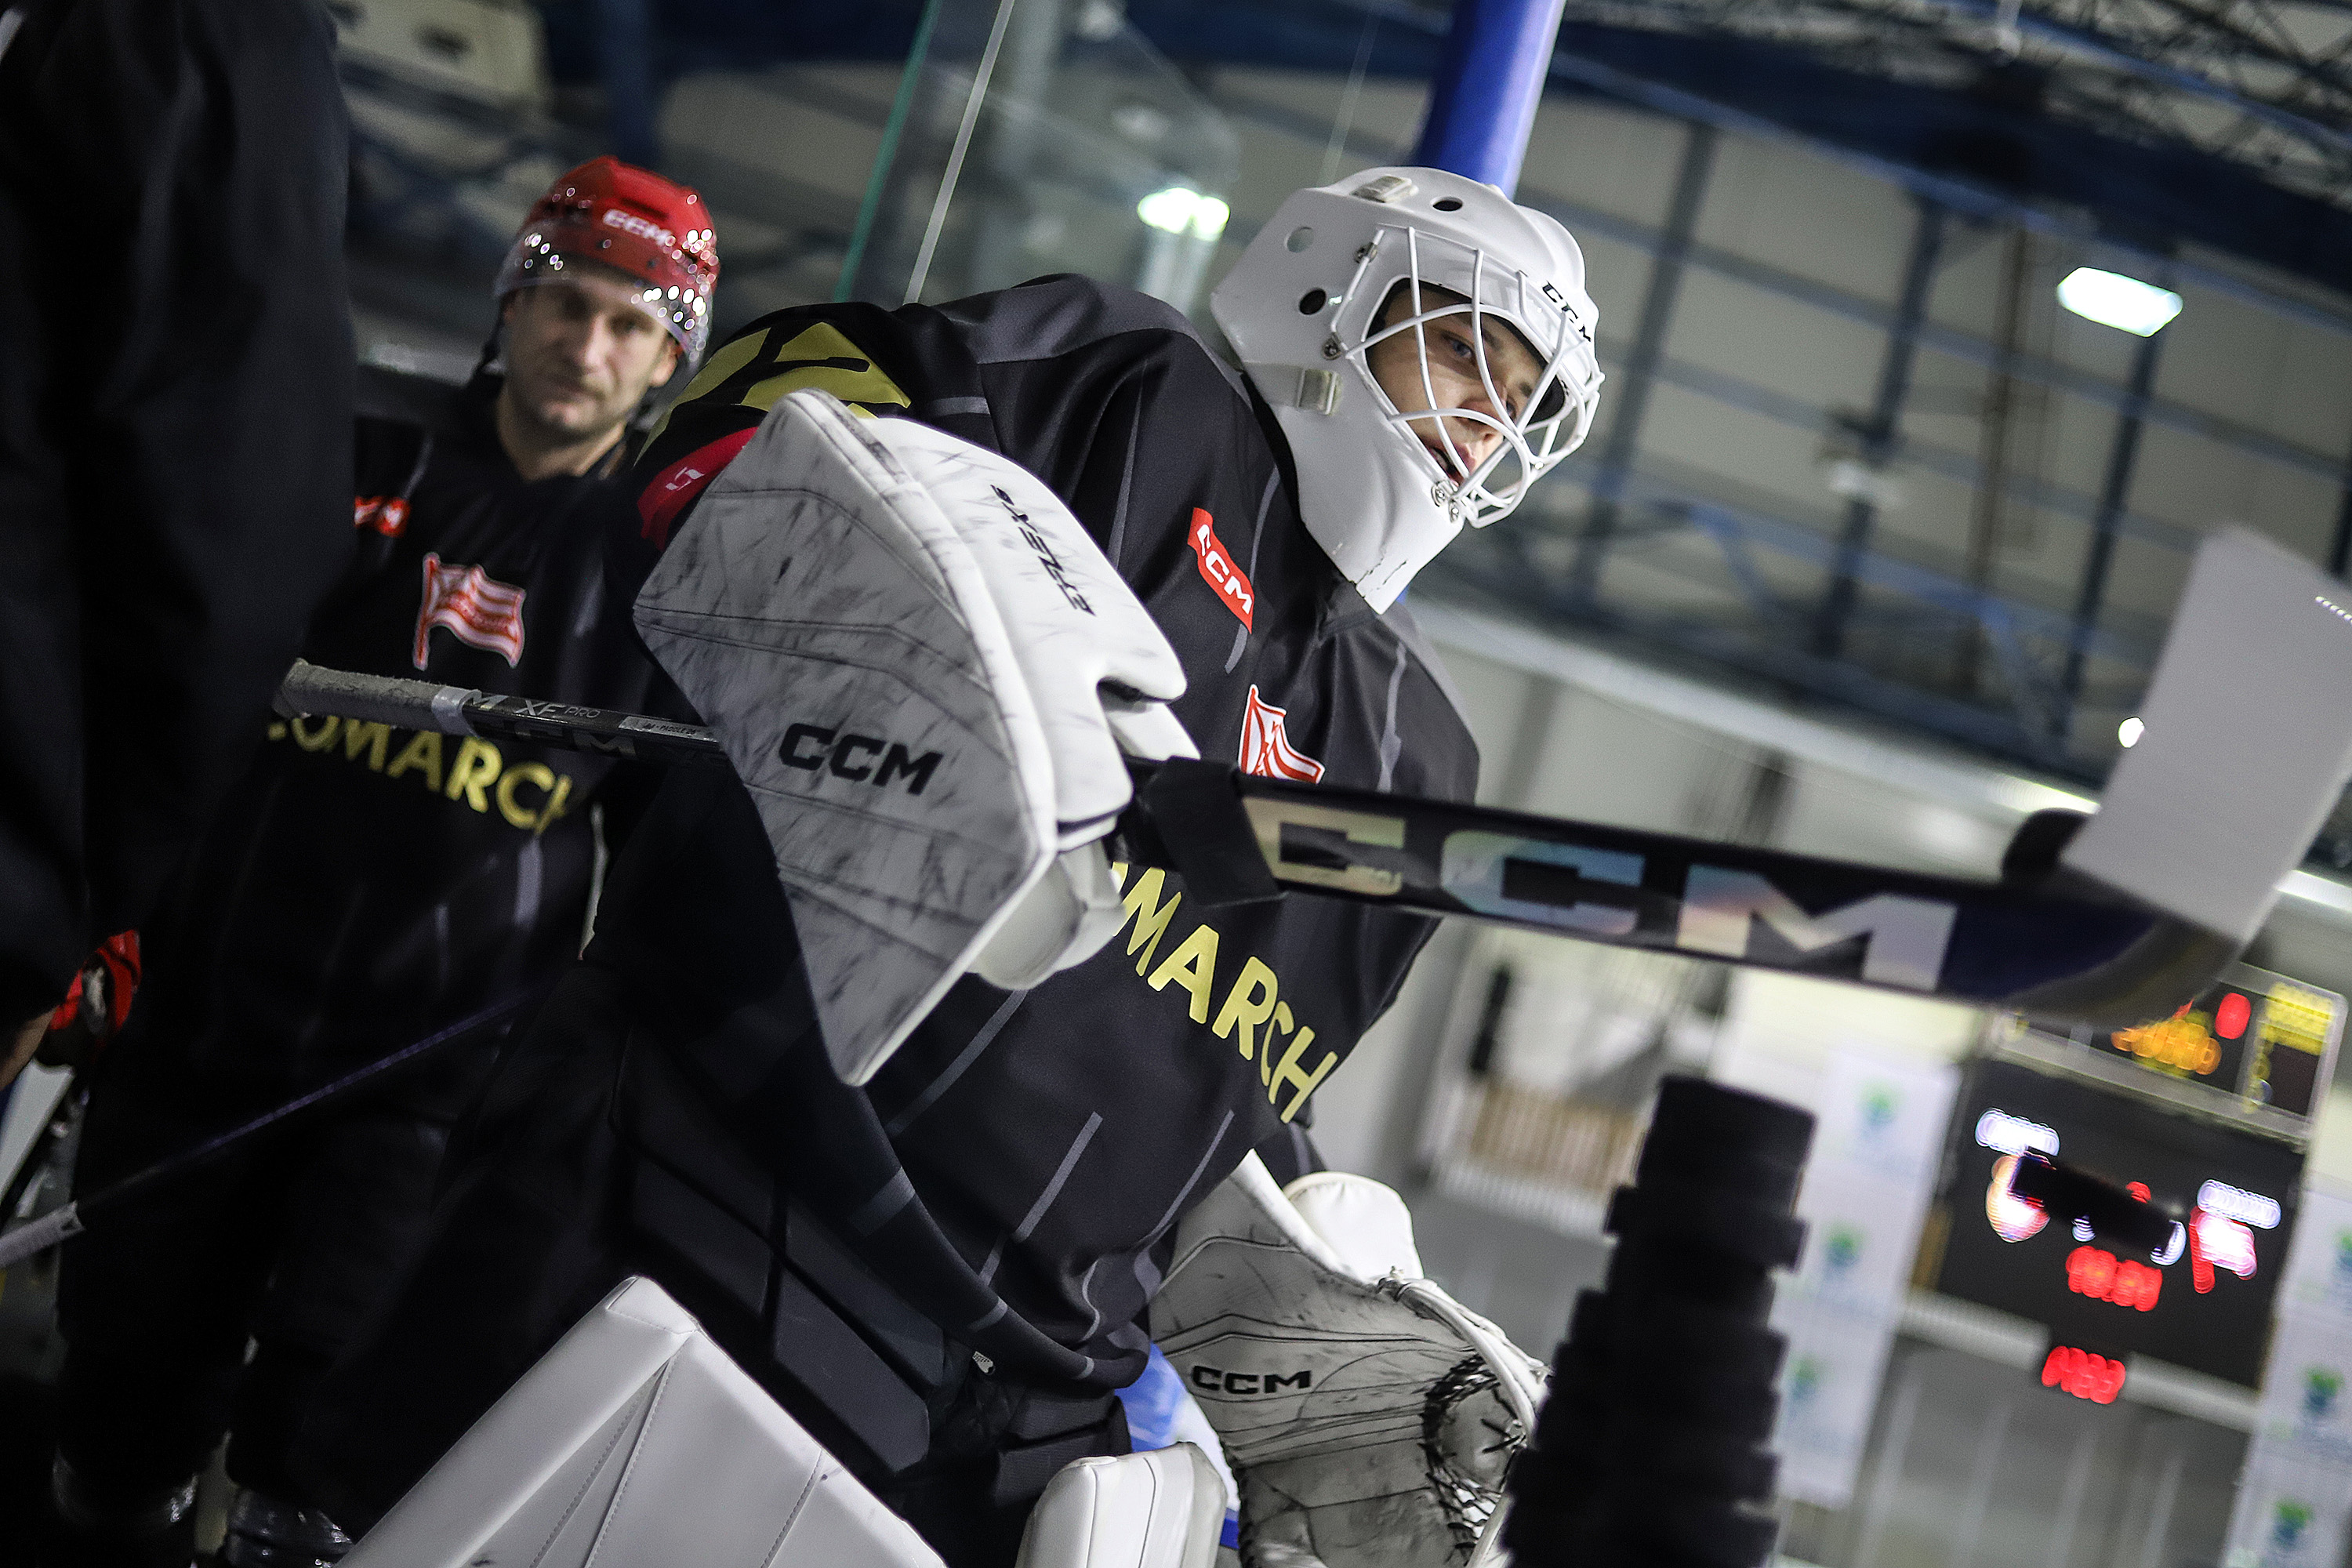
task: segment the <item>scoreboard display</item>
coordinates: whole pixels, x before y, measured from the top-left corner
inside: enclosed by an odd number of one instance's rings
[[[2113,1032],[2037,1025],[2033,1034],[2054,1044],[2062,1033],[2082,1058],[2096,1059],[2096,1071],[2121,1084],[2132,1084],[2184,1103],[2225,1106],[2234,1114],[2287,1135],[2307,1137],[2326,1087],[2344,1024],[2345,998],[2271,972],[2236,963],[2176,1013]]]
[[[1947,1221],[1935,1284],[1938,1291],[2044,1323],[2054,1344],[2095,1359],[2142,1353],[2254,1389],[2261,1384],[2277,1281],[2292,1237],[2305,1157],[2299,1148],[2278,1138],[2173,1110],[2131,1093],[1995,1057],[1973,1062],[1958,1100],[1938,1203]],[[2175,1223],[2166,1247],[2134,1254],[2067,1215],[2045,1212],[2011,1190],[2017,1163],[2036,1152],[2103,1178],[2168,1213]]]

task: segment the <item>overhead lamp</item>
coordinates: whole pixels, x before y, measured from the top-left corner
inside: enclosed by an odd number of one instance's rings
[[[2117,728],[2117,739],[2122,747],[2128,749],[2136,745],[2144,734],[2146,727],[2143,721],[2137,715],[2122,720]]]
[[[2066,310],[2087,320],[2145,338],[2163,328],[2181,311],[2182,300],[2179,293],[2120,274],[2085,267],[2076,268],[2057,285],[2057,299]]]
[[[1181,185],[1172,185],[1149,194],[1137,203],[1138,217],[1150,226],[1172,235],[1191,234],[1203,240],[1214,241],[1222,236],[1231,214],[1228,203]]]

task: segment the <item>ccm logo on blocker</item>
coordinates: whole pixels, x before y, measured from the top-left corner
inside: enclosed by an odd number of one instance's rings
[[[813,772],[823,769],[840,778],[884,788],[902,778],[908,794],[919,796],[942,758],[942,752],[929,752],[914,758],[901,743],[855,734],[842,734],[832,729],[803,723],[789,727],[779,748],[779,760],[790,767]]]

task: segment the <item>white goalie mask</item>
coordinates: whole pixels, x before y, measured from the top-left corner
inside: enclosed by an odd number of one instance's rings
[[[1585,289],[1581,250],[1550,216],[1516,205],[1494,187],[1432,168],[1373,168],[1332,185],[1298,190],[1284,203],[1212,296],[1212,311],[1286,434],[1298,472],[1302,519],[1310,533],[1375,610],[1385,610],[1463,526],[1482,527],[1510,514],[1534,482],[1583,441],[1592,423],[1602,377],[1593,351],[1597,311]],[[1391,339],[1409,344],[1402,379],[1420,388],[1405,409],[1381,387],[1370,360]],[[1498,328],[1514,332],[1538,372],[1531,385],[1513,386],[1494,363]],[[1440,385],[1463,384],[1454,363],[1433,374],[1434,354],[1475,355],[1476,390],[1440,403]],[[1381,319],[1392,297],[1402,308]]]

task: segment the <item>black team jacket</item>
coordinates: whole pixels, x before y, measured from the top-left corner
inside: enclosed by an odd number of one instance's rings
[[[159,888],[247,754],[318,595],[348,556],[348,528],[339,522],[351,468],[352,353],[342,257],[347,127],[326,13],[311,0],[24,0],[0,7],[0,1023],[11,1026],[56,1003],[98,939],[142,921]]]
[[[324,1080],[563,971],[581,947],[596,856],[592,812],[601,800],[615,837],[654,781],[640,766],[597,755],[321,717],[256,721],[258,747],[142,933],[146,972],[124,1047],[173,1058],[214,1087],[247,1080],[273,1094]],[[353,563],[321,600],[301,655],[323,666],[561,700],[655,706],[667,685],[634,643],[625,593],[607,589],[604,545],[631,493],[606,477],[522,479],[499,445],[491,418],[498,381],[485,374],[466,388],[364,372],[348,530],[357,540]]]

